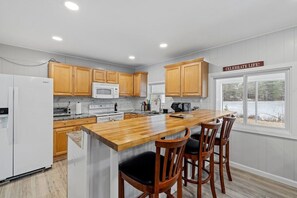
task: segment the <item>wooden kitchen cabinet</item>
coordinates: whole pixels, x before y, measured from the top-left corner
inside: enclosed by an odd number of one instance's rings
[[[60,63],[50,62],[49,64],[49,68],[48,77],[53,78],[54,90],[54,95],[63,96],[91,96],[92,71],[92,69],[91,68],[83,67],[78,67],[70,65]]]
[[[49,78],[53,78],[53,87],[54,95],[72,96],[73,94],[73,67],[69,65],[60,63],[50,62],[49,65],[49,69],[48,74],[49,72]]]
[[[133,74],[123,73],[119,73],[119,95],[122,96],[133,96]]]
[[[133,95],[139,97],[147,97],[147,96],[148,74],[147,72],[135,72],[133,77],[135,78],[133,80],[134,82],[133,90],[134,89]]]
[[[110,83],[117,84],[118,82],[118,72],[114,71],[109,71],[97,69],[94,69],[93,72],[93,82],[106,83]]]
[[[137,113],[125,113],[124,116],[124,120],[129,119],[137,118],[142,117],[146,117],[146,115]]]
[[[105,83],[106,81],[106,71],[104,70],[94,69],[93,72],[93,82]]]
[[[92,69],[85,67],[73,67],[74,71],[74,95],[79,96],[91,96],[92,88]]]
[[[118,80],[118,72],[112,71],[106,71],[106,81],[107,83],[111,83],[115,84],[119,83]]]
[[[80,130],[80,129],[82,125],[95,123],[97,122],[96,117],[92,117],[88,118],[83,118],[79,119],[67,120],[54,121],[54,125],[53,144],[53,151],[54,161],[66,159],[68,138],[67,133]]]
[[[54,156],[57,156],[62,155],[67,153],[67,138],[68,140],[67,133],[69,133],[75,131],[76,131],[77,128],[75,127],[64,127],[66,128],[62,128],[54,129]]]
[[[170,65],[166,67],[165,76],[165,95],[168,96],[180,96],[181,94],[181,69],[180,65]]]
[[[208,95],[208,62],[203,61],[203,57],[198,59],[192,60],[166,66],[166,80],[165,86],[166,92],[166,96],[173,96],[188,97],[192,96],[207,97]]]

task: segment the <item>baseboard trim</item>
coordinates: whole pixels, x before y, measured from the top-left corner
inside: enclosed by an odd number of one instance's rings
[[[231,167],[232,167],[248,172],[265,178],[273,180],[273,181],[281,183],[292,187],[297,188],[297,181],[292,180],[282,177],[265,172],[260,170],[243,165],[238,163],[232,162],[230,162]]]

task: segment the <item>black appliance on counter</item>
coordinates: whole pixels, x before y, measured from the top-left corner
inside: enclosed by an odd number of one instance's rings
[[[185,102],[184,103],[180,102],[174,102],[173,104],[172,102],[171,108],[176,112],[184,112],[191,111],[191,103]]]
[[[70,116],[71,114],[71,109],[68,107],[57,107],[53,109],[53,116],[56,117]]]

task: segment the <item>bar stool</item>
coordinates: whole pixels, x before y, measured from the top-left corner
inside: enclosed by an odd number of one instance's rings
[[[182,198],[182,162],[185,146],[190,136],[190,130],[186,128],[185,136],[181,138],[173,140],[159,140],[155,142],[156,152],[146,152],[134,157],[131,159],[124,162],[119,165],[119,198],[124,198],[124,181],[126,181],[131,185],[144,193],[138,197],[145,198],[148,194],[150,198],[154,197],[157,198],[159,197],[159,193],[165,192],[167,195],[167,197],[173,197],[171,194],[171,187],[178,181],[177,197]],[[165,155],[160,154],[164,151]]]
[[[216,135],[218,130],[222,123],[201,123],[201,134],[199,140],[194,139],[190,138],[186,146],[184,157],[184,175],[183,179],[184,181],[184,185],[187,186],[187,182],[197,184],[197,197],[200,198],[202,197],[202,185],[210,181],[212,195],[216,198],[215,186],[214,181],[214,144]],[[188,164],[192,164],[192,169],[198,167],[198,179],[194,181],[194,178],[190,179],[188,177]],[[210,166],[209,170],[205,169],[204,162],[210,157]],[[202,171],[207,172],[207,178],[203,179],[202,176]],[[198,165],[196,163],[198,160]]]
[[[216,136],[215,142],[215,146],[219,146],[219,153],[215,152],[214,153],[214,154],[219,156],[219,160],[218,162],[216,161],[213,163],[218,164],[219,164],[219,171],[221,187],[221,192],[225,194],[224,176],[223,175],[224,168],[224,164],[226,165],[226,169],[229,181],[232,181],[231,173],[229,163],[229,140],[232,127],[236,119],[237,118],[233,115],[231,116],[227,116],[223,118],[223,121],[220,133],[219,132]],[[190,137],[197,140],[199,140],[200,136],[200,134],[194,134]],[[224,155],[224,151],[225,149],[225,153]],[[195,171],[194,169],[194,173],[195,175]]]

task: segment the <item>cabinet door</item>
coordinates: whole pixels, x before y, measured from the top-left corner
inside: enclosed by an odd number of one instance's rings
[[[105,83],[106,81],[106,71],[104,70],[100,70],[96,69],[94,70],[93,71],[93,82],[98,82]]]
[[[67,133],[74,131],[78,128],[74,127],[64,127],[66,128],[62,128],[54,129],[54,157],[57,156],[65,154],[67,154]]]
[[[181,77],[182,83],[182,96],[201,96],[202,92],[202,88],[201,69],[201,62],[196,62],[198,63],[193,63],[187,64],[182,66],[182,73]]]
[[[55,63],[51,62],[50,64],[49,62],[49,77],[52,78],[53,78],[54,94],[55,95],[60,95],[69,96],[73,95],[73,67],[69,65],[59,63]]]
[[[181,92],[181,79],[180,81],[181,76],[180,69],[181,71],[180,66],[173,66],[175,67],[170,67],[166,68],[165,90],[166,96],[180,96]]]
[[[147,73],[142,72],[140,73],[135,73],[134,76],[134,87],[133,85],[134,92],[134,96],[142,97],[146,97],[147,95]]]
[[[118,72],[112,71],[107,71],[106,73],[107,77],[106,82],[108,83],[112,83],[117,84],[118,82]]]
[[[119,73],[119,86],[120,96],[133,96],[133,74],[123,73]]]
[[[91,96],[91,91],[92,73],[92,69],[84,67],[74,67],[74,95],[83,96]]]
[[[134,81],[133,85],[134,83],[133,90],[134,90],[133,93],[134,91],[133,95],[136,96],[140,96],[141,89],[140,85],[141,81],[141,75],[139,74],[134,74],[133,79],[134,77],[133,81]]]

